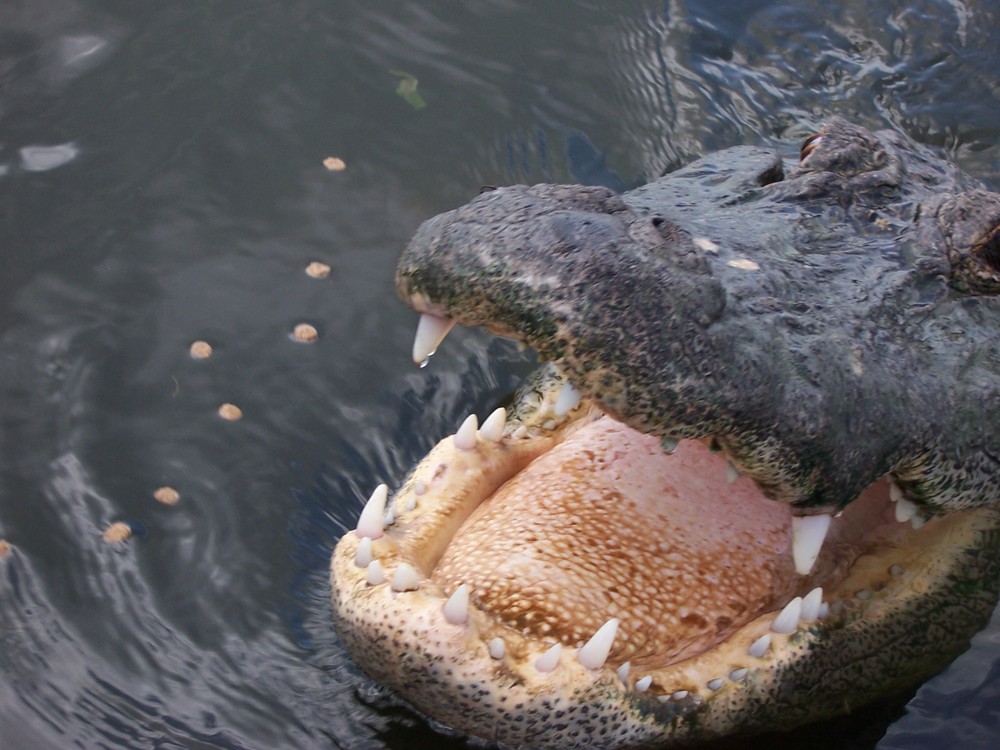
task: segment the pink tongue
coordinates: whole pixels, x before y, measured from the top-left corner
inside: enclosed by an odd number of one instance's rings
[[[765,499],[747,478],[728,484],[725,461],[694,441],[683,441],[673,456],[664,454],[657,438],[636,432],[606,417],[584,427],[504,485],[464,523],[432,575],[448,591],[465,582],[473,586],[476,605],[532,636],[579,646],[611,616],[622,619],[611,660],[653,664],[671,663],[711,647],[767,608],[774,609],[793,595],[796,584],[790,553],[790,516],[787,507]]]

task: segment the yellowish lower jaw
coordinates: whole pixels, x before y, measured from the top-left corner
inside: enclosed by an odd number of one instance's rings
[[[797,575],[791,552],[791,518],[786,506],[764,499],[747,477],[734,479],[724,460],[695,441],[683,441],[672,455],[664,454],[657,441],[600,416],[583,403],[573,411],[578,417],[552,430],[504,427],[502,411],[478,427],[473,419],[433,449],[389,502],[384,487],[375,491],[355,529],[340,539],[332,562],[333,610],[344,643],[363,669],[445,723],[482,736],[477,720],[495,722],[518,706],[551,717],[560,710],[575,710],[591,698],[617,705],[648,706],[656,726],[664,710],[682,713],[751,683],[828,626],[877,603],[879,595],[908,579],[907,567],[916,564],[903,540],[915,535],[934,534],[937,521],[918,531],[894,520],[886,482],[875,484],[834,521],[811,574]]]

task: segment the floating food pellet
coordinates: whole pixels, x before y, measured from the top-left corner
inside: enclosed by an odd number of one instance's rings
[[[103,534],[103,540],[107,543],[111,544],[125,542],[132,534],[132,530],[128,524],[121,522],[115,522],[106,529]]]
[[[306,323],[300,323],[295,326],[292,333],[292,338],[296,341],[306,343],[311,343],[316,341],[318,337],[318,330],[313,326]]]
[[[328,277],[331,272],[331,268],[328,264],[316,261],[313,261],[305,269],[306,274],[313,278],[319,279]]]
[[[176,505],[180,498],[179,493],[174,488],[167,486],[158,488],[153,494],[155,500],[163,504],[168,505]]]
[[[211,345],[205,341],[199,340],[192,343],[190,347],[190,354],[193,358],[200,359],[207,358],[211,356],[213,352]]]
[[[243,415],[242,410],[236,405],[229,403],[225,403],[219,407],[218,414],[223,418],[227,420],[233,421],[241,419]]]
[[[6,558],[10,553],[12,549],[10,543],[5,540],[0,539],[0,560]]]
[[[346,168],[346,164],[343,159],[331,156],[324,159],[323,163],[324,167],[330,171],[342,171]]]

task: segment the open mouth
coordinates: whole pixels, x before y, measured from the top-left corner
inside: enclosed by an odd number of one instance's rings
[[[878,480],[837,516],[793,517],[788,505],[767,499],[750,478],[739,474],[710,438],[665,445],[612,419],[579,394],[550,366],[521,390],[509,412],[499,409],[480,426],[473,416],[429,453],[390,499],[384,485],[372,494],[355,531],[344,536],[333,559],[334,599],[345,642],[366,670],[442,721],[491,739],[525,738],[523,721],[552,722],[590,701],[634,706],[661,725],[700,709],[709,700],[772,691],[771,676],[833,632],[865,619],[891,616],[887,602],[904,602],[950,537],[960,533],[965,514],[958,513],[926,524],[887,479]],[[424,344],[414,355],[421,360],[435,347]],[[633,721],[621,723],[642,738]]]

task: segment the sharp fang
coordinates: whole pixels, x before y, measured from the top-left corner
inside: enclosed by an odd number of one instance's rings
[[[817,587],[808,593],[802,600],[800,619],[805,622],[811,622],[818,619],[822,601],[822,594],[823,592],[821,587]]]
[[[559,394],[554,405],[553,410],[555,417],[563,417],[579,405],[582,398],[581,393],[574,388],[569,382],[566,382]]]
[[[806,575],[811,571],[821,550],[825,538],[829,529],[832,518],[830,514],[821,514],[812,516],[792,517],[792,550],[796,571],[801,575]]]
[[[503,658],[505,654],[505,644],[501,637],[495,637],[488,642],[488,649],[491,657],[496,660],[499,660]]]
[[[631,670],[631,666],[630,662],[625,662],[619,666],[616,673],[618,677],[623,683],[627,683],[627,680]]]
[[[635,689],[639,692],[644,692],[648,690],[652,683],[653,679],[651,675],[647,675],[639,679],[635,684]]]
[[[502,407],[495,409],[479,428],[479,436],[484,440],[491,442],[499,442],[502,437],[506,422],[506,410]]]
[[[398,564],[391,581],[390,586],[393,591],[399,592],[417,590],[419,587],[420,577],[415,568],[406,562]]]
[[[477,447],[478,441],[478,422],[475,414],[470,414],[463,423],[454,436],[454,444],[457,449],[467,451],[473,450]]]
[[[461,625],[466,623],[468,619],[470,588],[468,584],[461,584],[444,604],[443,609],[444,616],[447,621],[454,625]]]
[[[600,627],[586,644],[578,650],[577,657],[581,664],[588,669],[595,670],[601,668],[608,658],[620,621],[616,618],[612,618]]]
[[[890,500],[893,502],[897,502],[904,496],[901,489],[895,482],[891,481],[889,483],[889,490]]]
[[[791,634],[797,629],[800,617],[802,601],[801,597],[794,597],[783,609],[771,624],[771,630],[776,633],[783,634]]]
[[[560,643],[556,643],[534,662],[536,670],[543,673],[547,673],[552,671],[557,667],[562,647]]]
[[[387,485],[381,483],[373,492],[361,513],[356,531],[358,536],[378,539],[383,535],[384,525],[385,507],[388,495]]]
[[[769,633],[760,637],[752,643],[748,649],[748,654],[755,658],[761,658],[766,654],[770,647],[772,638]]]
[[[738,668],[731,671],[729,675],[730,680],[737,682],[741,681],[746,678],[749,670],[745,668]]]
[[[369,585],[378,585],[385,582],[386,578],[385,577],[384,569],[380,561],[374,560],[367,566],[366,575],[366,580]]]
[[[355,557],[355,565],[359,568],[367,568],[374,558],[373,554],[371,537],[363,537],[358,546]]]
[[[422,364],[432,355],[454,325],[455,321],[445,318],[428,314],[422,314],[418,323],[417,329],[412,352],[413,361],[417,364]]]
[[[917,506],[912,502],[901,496],[896,503],[895,508],[895,518],[897,522],[904,523],[916,517],[917,513]]]
[[[725,682],[725,678],[716,678],[711,680],[706,683],[706,687],[713,692],[717,691],[722,688]]]
[[[727,464],[727,474],[726,478],[728,484],[732,484],[740,478],[740,473],[736,466],[729,461]]]

